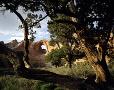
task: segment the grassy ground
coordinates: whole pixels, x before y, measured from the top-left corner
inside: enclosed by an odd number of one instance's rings
[[[22,78],[21,78],[14,76],[1,76],[0,79],[0,90],[63,90],[61,87],[51,84],[53,83],[48,83],[40,81],[34,80],[30,80]],[[88,74],[92,74],[94,73],[91,68],[89,64],[87,63],[80,63],[82,64],[74,65],[73,66],[71,69],[67,66],[68,67],[61,66],[63,67],[54,68],[56,67],[49,68],[51,67],[43,68],[43,69],[47,70],[60,74],[69,75],[74,77],[78,77],[85,78]],[[65,90],[67,89],[63,89]]]
[[[67,89],[62,89],[62,88],[58,86],[53,84],[54,83],[48,83],[36,80],[30,80],[22,78],[15,76],[1,76],[0,79],[0,90],[65,90]],[[64,66],[56,68],[54,67],[50,68],[52,67],[43,68],[43,69],[51,71],[56,73],[65,75],[69,75],[73,77],[76,77],[85,78],[89,75],[93,75],[94,74],[94,70],[93,72],[91,65],[90,67],[89,63],[85,62],[87,63],[80,63],[77,65],[73,65],[71,69],[67,66],[67,67]],[[111,70],[112,75],[114,75],[114,62],[112,62],[109,66],[110,72]]]
[[[90,63],[86,62],[84,63],[80,63],[76,65],[72,65],[72,68],[69,68],[67,65],[66,67],[64,66],[56,68],[57,67],[49,68],[44,68],[44,69],[54,72],[58,74],[69,75],[73,77],[87,78],[86,77],[91,74],[93,74],[91,75],[95,74],[92,68],[89,64]]]
[[[34,80],[30,80],[26,79],[13,76],[4,76],[0,77],[0,90],[64,90],[58,86],[55,85],[51,83],[47,83],[42,81]]]

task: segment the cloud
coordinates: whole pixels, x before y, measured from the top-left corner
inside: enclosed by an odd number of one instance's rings
[[[10,41],[15,40],[15,39],[20,42],[21,41],[24,39],[24,35],[23,32],[19,31],[14,31],[16,32],[13,32],[9,35],[11,36],[9,40]]]
[[[6,31],[0,30],[0,35],[8,35],[8,32]]]
[[[0,35],[2,35],[4,34],[0,32]]]
[[[13,37],[24,37],[24,34],[21,32],[16,32],[9,34]]]
[[[6,12],[5,15],[1,15],[0,13],[0,22],[1,20],[0,25],[0,41],[2,41],[2,40],[6,42],[10,42],[12,40],[17,39],[18,41],[23,40],[24,36],[24,35],[23,31],[19,30],[18,31],[18,26],[20,22],[18,18],[13,14],[9,13],[11,12]],[[36,40],[46,39],[49,38],[49,32],[47,30],[47,22],[49,19],[49,17],[40,22],[41,26],[41,28],[34,28],[34,31],[35,29],[37,33],[35,34],[36,38]]]
[[[44,35],[42,36],[47,35],[50,33],[46,31],[40,31],[36,33],[39,35]]]
[[[16,40],[20,42],[21,41],[25,38],[23,37],[11,37],[9,40],[11,41],[16,39]]]

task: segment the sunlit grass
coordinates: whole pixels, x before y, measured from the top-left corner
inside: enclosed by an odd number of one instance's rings
[[[57,67],[57,68],[56,67],[52,67],[52,68],[46,68],[46,70],[49,70],[50,71],[58,74],[69,75],[74,77],[80,77],[80,78],[84,78],[87,77],[88,75],[92,74],[93,76],[94,72],[91,66],[88,62],[80,63],[76,65],[72,65],[72,68],[70,68],[68,66],[61,66],[61,67]],[[44,69],[45,69],[45,68]]]

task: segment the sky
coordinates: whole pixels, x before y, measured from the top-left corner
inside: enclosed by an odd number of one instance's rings
[[[16,39],[20,42],[24,38],[23,31],[18,29],[18,27],[21,23],[17,16],[15,14],[11,13],[9,12],[11,11],[6,11],[5,13],[1,12],[0,13],[0,41],[5,41],[3,42],[7,43],[11,41]],[[48,35],[50,35],[48,31],[47,30],[47,21],[50,19],[48,18],[47,18],[40,22],[41,24],[41,28],[35,28],[33,29],[37,31],[35,36],[36,36],[35,42],[36,41],[38,41],[43,39],[47,39],[48,40],[50,36]]]

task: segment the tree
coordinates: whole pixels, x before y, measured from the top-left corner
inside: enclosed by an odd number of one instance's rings
[[[39,22],[40,18],[42,21],[42,17],[45,18],[41,15],[43,14],[39,14],[39,15],[35,13],[31,12],[32,13],[27,13],[27,17],[25,18],[25,22],[26,21],[28,25],[29,35],[30,36],[29,39],[32,43],[33,42],[35,38],[36,38],[34,34],[36,34],[36,31],[33,30],[33,28],[41,28],[41,26]],[[23,29],[24,28],[23,25],[19,25],[19,29]],[[46,17],[46,16],[45,15],[45,17]]]
[[[26,23],[23,19],[20,14],[16,11],[19,6],[22,6],[26,10],[36,11],[41,10],[45,11],[47,14],[47,15],[51,17],[51,19],[59,14],[63,14],[67,16],[73,17],[76,20],[70,21],[59,20],[59,22],[64,23],[71,24],[75,26],[77,30],[81,30],[77,34],[80,41],[80,44],[84,50],[89,62],[90,62],[92,66],[96,73],[96,82],[101,85],[107,86],[102,83],[105,83],[111,80],[110,72],[109,71],[106,62],[105,58],[107,49],[107,44],[109,39],[110,33],[112,29],[113,25],[113,20],[114,20],[113,16],[114,14],[113,10],[114,6],[113,0],[100,0],[102,1],[96,0],[54,0],[39,0],[41,1],[35,0],[9,0],[11,1],[5,0],[1,0],[0,2],[0,6],[2,7],[6,7],[7,10],[10,10],[18,16],[22,22],[25,28],[28,28],[27,27]],[[60,84],[64,84],[59,82],[64,79],[62,78],[64,77],[56,74],[50,73],[47,71],[46,71],[40,70],[36,71],[32,69],[28,69],[24,67],[18,67],[18,70],[17,70],[20,75],[27,78],[38,79],[48,81],[52,81]],[[100,39],[99,42],[98,42],[101,48],[100,61],[99,58],[99,54],[96,54],[92,52],[92,48],[88,45],[86,45],[90,43],[86,43],[86,32],[88,31],[92,31],[97,35],[98,33]],[[27,39],[28,34],[28,30],[26,29],[25,29],[26,33],[25,34],[26,37],[25,38],[26,43],[25,44],[26,57],[24,58],[27,58],[28,50],[28,37]],[[21,61],[21,65],[24,66],[23,59],[22,61],[20,60]],[[65,79],[66,82],[68,82],[68,80],[73,81],[70,79]],[[56,75],[57,77],[56,79],[53,79],[53,77],[55,78]],[[58,81],[58,77],[59,78],[60,81]],[[95,25],[94,23],[96,23],[96,27]],[[78,80],[75,81],[79,82]],[[77,86],[77,82],[76,85],[74,86]],[[48,76],[47,74],[48,72]],[[32,73],[32,77],[31,75]],[[37,77],[36,75],[37,73]]]
[[[25,49],[25,57],[24,59],[20,58],[20,55],[16,54],[16,53],[5,46],[0,44],[0,54],[4,54],[5,56],[9,55],[7,56],[14,57],[18,57],[17,60],[18,62],[19,60],[19,67],[16,63],[17,67],[16,68],[17,74],[23,77],[30,79],[30,78],[32,79],[41,80],[49,82],[57,83],[68,87],[70,88],[72,87],[74,83],[71,81],[75,81],[74,82],[76,81],[78,84],[75,84],[77,87],[81,79],[75,80],[75,79],[70,77],[71,76],[63,75],[59,75],[48,71],[37,69],[38,70],[28,68],[28,69],[25,67],[24,60],[29,63],[28,60],[28,52],[29,54],[28,47],[29,43],[28,36],[29,32],[28,34],[28,25],[26,21],[17,10],[19,6],[20,6],[24,7],[22,8],[26,10],[37,11],[39,10],[39,7],[41,7],[39,3],[41,2],[33,2],[36,0],[31,1],[33,0],[26,0],[28,1],[24,0],[23,1],[21,0],[1,0],[0,3],[0,7],[5,7],[7,11],[8,10],[9,10],[16,15],[17,15],[17,16],[21,21],[24,28],[24,33]],[[45,16],[37,22],[35,23],[39,23],[39,21],[40,21],[46,17],[47,15]],[[64,81],[64,82],[61,81],[65,80]],[[72,85],[70,83],[72,82]],[[34,6],[36,7],[33,7]],[[15,63],[15,60],[14,61]]]
[[[75,19],[75,23],[74,21],[60,21],[63,23],[68,23],[73,24],[76,28],[76,29],[81,31],[77,34],[80,40],[80,43],[82,46],[90,63],[92,64],[92,66],[96,73],[96,82],[100,84],[100,83],[104,83],[110,81],[111,76],[107,66],[105,58],[107,50],[107,46],[110,35],[112,29],[113,23],[113,18],[114,12],[112,11],[114,6],[112,0],[101,0],[103,1],[95,0],[75,0],[56,0],[58,1],[50,0],[45,0],[45,4],[53,15],[63,14],[74,18]],[[95,36],[97,36],[99,38],[98,43],[99,43],[102,50],[100,55],[97,52],[97,56],[94,52],[93,54],[91,46],[88,42],[87,44],[86,36],[88,31],[93,32]],[[99,55],[100,56],[100,60],[99,57]],[[86,5],[86,9],[85,7]]]
[[[53,50],[46,55],[46,59],[47,61],[52,63],[52,65],[57,66],[55,67],[61,66],[65,63],[62,62],[66,62],[62,60],[66,58],[66,54],[65,49],[63,46],[62,48]]]
[[[29,32],[29,28],[30,30],[33,26],[38,25],[41,20],[42,20],[46,17],[48,16],[45,16],[41,18],[41,14],[40,16],[40,20],[36,20],[37,21],[35,22],[30,21],[35,18],[36,19],[37,17],[38,16],[31,14],[33,15],[29,14],[28,13],[28,17],[27,19],[24,19],[20,13],[19,14],[18,9],[21,5],[25,11],[28,11],[29,10],[33,12],[37,10],[38,11],[40,6],[39,5],[34,8],[31,8],[31,5],[35,4],[33,2],[24,0],[25,1],[15,0],[17,1],[13,0],[10,1],[6,0],[7,1],[1,0],[0,3],[0,7],[5,8],[7,9],[5,10],[9,10],[13,13],[19,18],[22,23],[22,27],[24,28],[24,42],[25,48],[24,57],[24,61],[26,61],[29,66],[31,64],[28,62],[29,56],[28,58],[29,50],[28,51],[29,42],[28,38]],[[24,67],[25,67],[24,63],[22,62],[21,61],[21,66]],[[27,24],[27,21],[28,19],[30,20]],[[29,27],[28,25],[29,22]]]
[[[48,22],[48,30],[49,28],[48,32],[49,31],[51,35],[51,41],[55,42],[59,44],[59,43],[63,45],[63,47],[64,47],[67,49],[65,50],[66,54],[66,58],[65,58],[68,63],[70,68],[72,67],[73,60],[74,61],[75,61],[78,55],[79,54],[75,52],[79,51],[78,48],[79,50],[78,41],[73,35],[75,34],[76,30],[74,25],[62,23],[58,23],[58,20],[61,20],[59,19],[63,20],[67,20],[71,21],[72,20],[71,17],[70,17],[63,15],[57,15],[59,16],[55,18],[54,17],[52,21]]]
[[[13,58],[12,61],[13,62],[17,64],[14,64],[16,68],[16,70],[15,68],[17,74],[20,76],[28,79],[41,80],[48,82],[56,83],[71,89],[79,88],[80,83],[84,82],[83,81],[82,79],[78,78],[76,79],[66,75],[62,75],[56,74],[55,73],[44,70],[38,69],[33,69],[20,67],[20,65],[21,63],[19,62],[23,62],[22,58],[19,57],[21,56],[17,53],[16,53],[11,49],[7,47],[3,44],[0,43],[0,56],[1,54],[5,56],[3,57]]]

